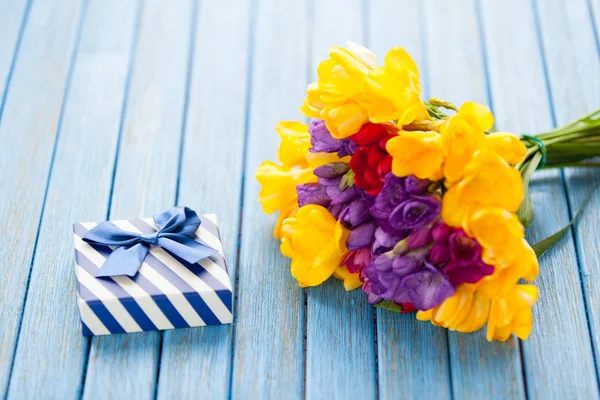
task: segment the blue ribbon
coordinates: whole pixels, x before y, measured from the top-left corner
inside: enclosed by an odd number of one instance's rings
[[[96,273],[95,277],[109,277],[123,275],[133,277],[141,266],[151,247],[161,247],[188,262],[193,264],[216,253],[217,250],[193,240],[195,233],[201,224],[200,220],[196,212],[187,207],[174,207],[160,214],[153,216],[154,222],[161,230],[151,234],[141,234],[122,230],[109,222],[103,222],[87,232],[82,239],[86,242],[93,245],[115,246],[117,247],[108,257],[100,270]]]

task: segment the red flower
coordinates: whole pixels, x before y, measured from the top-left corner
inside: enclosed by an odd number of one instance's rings
[[[395,303],[402,307],[401,313],[404,314],[411,313],[417,310],[417,309],[412,303],[408,302],[404,303]]]
[[[350,161],[350,166],[355,175],[354,180],[355,184],[369,195],[376,196],[381,190],[383,186],[385,175],[391,171],[392,158],[386,150],[386,144],[388,140],[396,136],[397,128],[394,124],[380,124],[366,123],[355,135],[351,136],[351,140],[359,145],[358,149],[354,153]]]

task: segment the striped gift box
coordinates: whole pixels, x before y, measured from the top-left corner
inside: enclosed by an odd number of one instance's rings
[[[89,336],[225,324],[232,323],[232,285],[228,274],[215,214],[199,215],[202,222],[196,233],[195,240],[216,249],[218,253],[195,264],[191,264],[158,247],[152,247],[135,277],[119,276],[108,278],[94,278],[113,248],[105,246],[91,245],[81,240],[85,233],[98,223],[74,223],[74,239],[79,311],[81,315],[83,335]],[[131,220],[116,220],[111,222],[122,230],[140,233],[152,233],[158,230],[152,218]]]

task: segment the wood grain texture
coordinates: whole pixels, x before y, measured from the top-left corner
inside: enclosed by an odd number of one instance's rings
[[[158,0],[0,0],[0,276],[0,398],[25,398],[183,398],[367,398],[517,398],[598,398],[600,335],[599,189],[572,232],[542,259],[533,335],[526,342],[487,343],[483,331],[469,335],[445,331],[407,315],[373,310],[360,290],[347,293],[336,279],[306,291],[298,287],[272,233],[275,216],[264,216],[257,200],[259,188],[253,174],[262,160],[274,160],[279,140],[273,128],[278,120],[305,120],[299,111],[307,81],[314,81],[316,64],[327,57],[326,47],[352,40],[374,49],[381,63],[389,47],[406,47],[420,67],[424,98],[434,95],[459,104],[468,99],[492,105],[499,129],[536,134],[598,107],[600,103],[600,0],[455,0],[449,1],[343,0],[184,0],[173,2]],[[90,340],[82,337],[76,308],[70,224],[77,221],[150,215],[176,203],[218,215],[230,274],[237,278],[236,325],[110,336]],[[527,237],[531,244],[563,227],[600,176],[597,170],[571,169],[537,173],[531,189],[538,216]]]
[[[217,213],[229,273],[235,282],[235,276],[241,208],[240,204],[248,85],[248,67],[251,1],[228,0],[219,2],[201,1],[198,10],[192,66],[193,70],[189,92],[189,102],[186,121],[178,203],[206,213]],[[158,389],[158,399],[200,399],[226,399],[229,393],[233,331],[233,324],[195,329],[180,329],[164,333]]]
[[[571,1],[568,6],[560,1],[538,2],[537,7],[541,29],[541,33],[556,124],[560,126],[579,116],[597,108],[600,103],[600,48],[597,48],[594,27],[586,22],[590,12],[585,1]],[[588,323],[591,328],[592,344],[595,352],[596,372],[598,378],[600,339],[600,257],[595,244],[600,243],[600,220],[597,213],[600,208],[600,191],[597,190],[574,229],[579,261],[580,275],[584,291]],[[578,210],[588,192],[600,182],[600,171],[593,169],[570,168],[565,170],[567,192],[569,196],[571,216]]]
[[[379,397],[383,399],[392,398],[448,399],[452,397],[448,356],[447,334],[444,330],[416,320],[414,314],[404,315],[377,309],[378,377]],[[378,56],[380,64],[388,50],[395,46],[401,46],[410,53],[420,68],[424,99],[429,95],[427,74],[429,69],[425,49],[426,42],[424,25],[425,11],[419,3],[407,0],[398,1],[387,0],[371,2],[367,12],[368,20],[368,44]]]
[[[20,0],[16,1],[10,0],[0,0],[0,39],[0,70],[0,122],[1,120],[4,101],[10,78],[17,55],[21,38],[22,28],[26,22],[29,0]]]
[[[345,292],[342,282],[332,277],[329,281],[317,287],[307,289],[306,364],[306,398],[315,399],[341,397],[348,399],[374,399],[376,395],[375,340],[374,314],[372,306],[368,304],[366,296],[360,289],[350,292]],[[362,1],[327,0],[314,2],[311,8],[311,45],[310,81],[316,81],[318,64],[329,56],[327,50],[330,46],[345,46],[346,40],[364,44],[365,35],[363,6]]]
[[[588,0],[589,6],[589,10],[592,27],[594,31],[595,35],[597,49],[600,53],[600,0]],[[581,20],[581,24],[586,24],[586,20],[582,21]]]
[[[527,393],[530,398],[598,398],[598,390],[578,268],[572,236],[568,235],[542,258],[540,264],[540,276],[536,282],[540,292],[539,301],[533,311],[534,329],[529,339],[522,343]],[[519,132],[539,132],[552,126],[552,114],[545,79],[545,63],[539,52],[541,48],[536,32],[536,18],[534,7],[529,3],[512,0],[501,3],[487,2],[482,3],[493,100],[498,126],[505,130]],[[568,222],[567,203],[560,171],[537,172],[530,189],[537,217],[527,236],[530,243],[534,243],[558,230]],[[562,40],[554,33],[554,40]]]
[[[0,129],[0,188],[0,235],[2,242],[0,249],[0,326],[0,393],[6,393],[22,313],[42,207],[65,90],[76,40],[81,11],[80,1],[62,2],[63,7],[58,7],[56,2],[47,1],[34,6],[31,10],[10,84],[11,89],[6,97]]]
[[[135,55],[124,117],[110,212],[111,219],[151,216],[174,205],[178,175],[180,142],[182,130],[188,71],[188,60],[192,28],[192,1],[180,1],[167,4],[159,0],[147,0],[142,5]],[[154,397],[161,332],[154,332],[94,337],[92,341],[89,362],[83,395],[84,399],[94,399],[101,393],[103,398],[126,398],[149,399]],[[131,377],[124,380],[125,375]]]
[[[253,173],[264,159],[275,159],[279,139],[274,130],[277,121],[285,119],[302,119],[298,105],[303,99],[308,62],[307,43],[307,3],[303,0],[283,2],[274,0],[260,0],[255,4],[252,67],[247,151],[240,255],[236,327],[234,346],[231,394],[233,398],[302,398],[304,370],[303,353],[304,292],[290,275],[289,260],[279,253],[279,243],[271,236],[276,216],[265,217],[258,202],[259,187]]]
[[[489,102],[490,96],[488,92],[485,59],[483,49],[484,44],[478,20],[478,8],[475,0],[461,0],[455,3],[427,1],[425,7],[427,18],[427,58],[429,62],[428,78],[431,96],[449,100],[459,106],[466,101],[473,101],[493,107]],[[489,343],[485,337],[485,328],[481,331],[471,334],[448,331],[450,362],[452,374],[452,387],[455,398],[492,398],[505,399],[524,398],[525,394],[518,340],[512,339],[504,343],[495,342]],[[444,38],[444,45],[439,44],[440,38]]]
[[[103,218],[108,200],[118,133],[135,11],[134,3],[108,2],[92,2],[86,12],[69,90],[67,94],[57,148],[33,268],[8,398],[53,398],[70,399],[79,397],[83,367],[86,361],[88,339],[82,337],[75,297],[76,285],[73,270],[72,223]],[[35,380],[31,376],[31,371],[36,371]]]

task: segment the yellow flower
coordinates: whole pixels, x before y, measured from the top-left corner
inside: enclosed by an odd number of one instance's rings
[[[530,254],[525,254],[525,249],[523,243],[524,233],[524,229],[515,214],[496,207],[483,207],[475,212],[470,219],[467,226],[470,232],[482,247],[482,260],[486,263],[497,266],[506,267],[512,264],[518,256],[525,255],[530,256]],[[523,275],[530,271],[528,271],[523,270]]]
[[[346,240],[350,232],[323,207],[316,205],[307,205],[300,208],[295,216],[284,220],[282,226],[281,251],[283,255],[292,258],[291,267],[292,275],[302,287],[317,286],[329,278],[339,266],[347,252]]]
[[[481,329],[488,319],[490,306],[490,300],[476,292],[470,291],[466,285],[460,285],[456,290],[453,296],[449,297],[441,304],[427,311],[418,311],[416,316],[418,320],[425,321],[431,321],[432,324],[461,332],[473,332]]]
[[[298,210],[297,199],[292,203],[291,203],[284,208],[282,208],[279,212],[277,220],[275,224],[273,232],[273,236],[277,239],[281,239],[281,228],[284,220],[291,217],[295,216]]]
[[[458,183],[449,188],[443,197],[442,210],[442,219],[449,225],[455,227],[461,227],[469,232],[468,219],[475,210],[482,206],[496,206],[511,212],[516,212],[521,204],[523,194],[522,179],[518,170],[512,167],[496,153],[483,147],[475,155],[471,161],[464,169],[464,178]]]
[[[431,131],[424,132],[420,131],[400,131],[397,136],[388,141],[386,147],[389,154],[393,157],[392,168],[392,172],[396,175],[401,177],[413,174],[422,179],[439,180],[441,177],[443,158],[442,138],[439,133]]]
[[[316,182],[317,178],[313,173],[311,168],[286,168],[275,164],[269,161],[265,161],[259,167],[256,172],[256,178],[262,187],[259,193],[259,200],[265,213],[269,214],[282,209],[289,209],[289,204],[297,202],[296,186],[303,183]]]
[[[524,239],[521,239],[521,249],[519,249],[512,264],[506,267],[500,265],[496,266],[493,274],[485,277],[473,285],[479,293],[488,298],[499,297],[505,297],[517,284],[521,278],[531,281],[536,280],[539,270],[539,266],[537,258],[534,251]]]
[[[340,264],[335,270],[333,274],[335,278],[343,280],[345,290],[350,291],[362,286],[362,282],[361,282],[359,277],[360,273],[353,273],[349,272],[346,266]]]
[[[444,168],[444,176],[451,182],[457,181],[463,177],[463,173],[466,166],[472,159],[475,153],[484,143],[485,139],[485,135],[484,131],[490,128],[493,124],[493,118],[492,114],[488,108],[479,104],[469,102],[462,105],[457,114],[448,119],[440,128],[440,132],[442,136],[445,157]]]
[[[513,333],[522,339],[527,339],[532,329],[532,321],[531,310],[537,299],[537,288],[532,285],[516,285],[509,291],[505,297],[497,297],[489,298],[483,295],[479,291],[474,292],[467,289],[468,285],[460,285],[454,295],[448,298],[438,306],[426,311],[418,311],[416,316],[419,321],[430,321],[434,325],[443,327],[461,332],[472,332],[480,330],[487,321],[487,339],[506,341]]]
[[[471,102],[465,102],[461,107],[457,115],[472,127],[481,131],[486,131],[493,127],[494,121],[494,117],[489,108],[483,105],[477,103]]]
[[[320,116],[326,123],[326,125],[332,137],[339,139],[345,138],[350,136],[357,132],[368,120],[368,117],[365,111],[355,102],[351,101],[340,105],[334,105],[328,106],[321,110]]]
[[[514,165],[521,163],[525,159],[526,153],[526,147],[516,135],[506,132],[495,132],[486,136],[486,140],[493,150],[509,164]]]
[[[316,182],[317,178],[313,173],[313,169],[309,167],[303,168],[288,168],[277,165],[269,161],[264,161],[256,171],[256,178],[261,185],[261,189],[259,193],[259,200],[265,213],[269,214],[278,211],[280,211],[273,233],[275,238],[281,238],[281,224],[284,219],[294,215],[298,208],[296,186],[303,183]]]
[[[384,61],[384,66],[375,68],[369,72],[366,84],[366,95],[359,100],[366,108],[371,122],[380,123],[396,120],[399,126],[408,124],[415,120],[419,115],[423,115],[424,106],[419,97],[421,92],[418,69],[414,61],[406,51],[398,46],[388,52]]]
[[[321,118],[321,111],[327,106],[321,99],[321,92],[317,82],[313,82],[308,85],[306,92],[306,96],[303,104],[301,108],[302,113],[308,117],[315,118]]]
[[[491,300],[491,305],[487,328],[487,341],[495,340],[506,341],[512,333],[521,339],[527,339],[532,329],[532,307],[537,302],[538,294],[538,288],[532,285],[516,285],[514,289],[504,298],[497,297]]]
[[[369,50],[353,43],[348,43],[348,50],[340,47],[330,47],[329,52],[330,58],[320,63],[317,70],[318,82],[308,85],[305,101],[301,109],[304,114],[310,117],[323,119],[333,138],[345,138],[357,132],[368,119],[367,113],[359,104],[357,99],[365,94],[365,81],[368,73],[377,63],[375,55]]]
[[[306,166],[306,161],[305,157],[311,145],[310,140],[311,137],[308,131],[308,126],[303,123],[292,121],[280,121],[276,127],[277,132],[281,138],[281,143],[278,150],[278,158],[284,167],[302,166]]]

